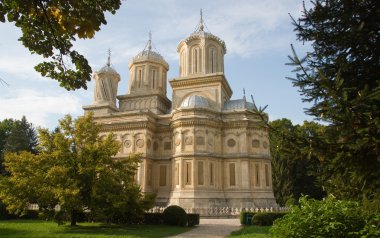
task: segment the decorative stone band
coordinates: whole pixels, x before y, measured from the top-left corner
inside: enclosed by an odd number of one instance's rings
[[[280,207],[258,208],[252,208],[254,207],[248,208],[244,208],[222,207],[215,207],[213,208],[184,208],[187,214],[188,213],[193,213],[200,214],[200,216],[207,217],[235,217],[239,216],[241,212],[257,212],[255,213],[262,212],[285,212],[289,210],[289,208],[285,207]],[[162,213],[165,209],[167,207],[155,207],[147,211],[149,213]]]

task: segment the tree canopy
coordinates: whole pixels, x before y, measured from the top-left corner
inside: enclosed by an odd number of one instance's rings
[[[283,206],[288,202],[292,203],[298,201],[302,194],[314,198],[319,199],[323,198],[326,194],[322,187],[324,180],[323,171],[324,165],[323,161],[319,161],[315,153],[310,153],[310,140],[314,140],[315,136],[325,130],[325,127],[315,122],[309,122],[305,121],[303,125],[293,125],[291,121],[287,119],[281,119],[269,122],[272,130],[270,134],[270,146],[272,158],[273,184],[274,193],[277,203]]]
[[[14,22],[15,26],[22,30],[22,35],[19,39],[26,48],[32,53],[40,55],[48,60],[35,66],[36,71],[40,72],[42,76],[49,77],[58,81],[60,85],[68,90],[83,88],[87,89],[86,82],[91,80],[91,75],[92,71],[85,57],[73,49],[73,42],[79,38],[85,39],[94,37],[95,33],[100,30],[100,26],[107,23],[104,13],[109,12],[114,14],[121,4],[121,0],[100,0],[84,1],[68,0],[64,1],[50,0],[37,0],[33,1],[27,0],[4,0],[0,2],[0,22]]]
[[[293,56],[290,56],[290,65],[295,66],[294,71],[296,75],[292,80],[294,86],[299,88],[304,100],[313,104],[305,112],[317,119],[328,123],[330,134],[319,135],[323,146],[319,146],[320,151],[326,150],[321,159],[327,158],[330,162],[328,183],[325,184],[328,190],[339,197],[350,198],[360,198],[364,195],[373,196],[379,194],[380,182],[380,120],[380,2],[376,0],[317,0],[312,2],[312,7],[308,9],[304,7],[303,14],[298,20],[292,19],[298,40],[311,43],[312,49],[305,57],[298,57],[293,47]]]
[[[38,142],[36,130],[32,124],[28,122],[24,115],[21,120],[5,119],[2,121],[0,121],[0,174],[6,174],[3,163],[4,157],[4,152],[10,152],[27,151],[31,152],[35,154],[37,153],[37,148]]]
[[[131,222],[139,218],[145,208],[150,208],[152,200],[150,197],[143,197],[138,186],[134,180],[135,173],[139,157],[132,155],[128,158],[120,159],[112,158],[118,151],[120,146],[112,134],[105,136],[99,136],[100,126],[95,124],[91,115],[73,120],[69,115],[61,120],[57,130],[50,132],[46,129],[39,129],[39,154],[35,155],[29,152],[11,153],[5,153],[5,166],[10,175],[2,177],[0,181],[0,198],[11,213],[20,214],[25,213],[30,204],[38,204],[40,212],[50,216],[54,215],[57,220],[68,219],[75,225],[79,215],[85,211],[93,218],[104,221],[123,222]],[[56,204],[60,206],[59,212],[55,211]]]

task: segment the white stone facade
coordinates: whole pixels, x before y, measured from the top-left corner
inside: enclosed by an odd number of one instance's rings
[[[180,60],[180,77],[169,80],[172,90],[172,101],[166,97],[168,65],[161,55],[152,51],[150,39],[144,50],[131,60],[129,65],[130,77],[128,94],[119,96],[115,94],[120,77],[110,65],[95,73],[95,95],[93,104],[82,108],[87,112],[93,112],[97,122],[103,125],[103,133],[114,133],[121,144],[121,148],[116,157],[125,158],[131,153],[141,153],[141,163],[135,176],[143,192],[157,193],[156,206],[176,204],[188,209],[204,209],[229,207],[248,208],[277,207],[272,189],[271,161],[268,132],[266,128],[260,126],[260,118],[253,110],[255,106],[244,99],[231,100],[232,91],[224,74],[224,55],[226,51],[225,43],[219,38],[204,31],[202,18],[197,30],[187,38],[179,43],[177,49]],[[116,98],[120,104],[116,108]]]

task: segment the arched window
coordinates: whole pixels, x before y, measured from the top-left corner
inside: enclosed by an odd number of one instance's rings
[[[181,51],[180,58],[180,75],[183,76],[186,74],[186,66],[185,68],[186,63],[185,59],[185,55],[184,51]]]
[[[157,73],[156,69],[152,69],[151,73],[152,81],[152,87],[154,90],[157,86],[156,79],[157,81]]]
[[[137,79],[138,82],[137,84],[139,89],[140,87],[141,89],[143,78],[142,70],[140,68],[138,71],[138,81]]]
[[[201,50],[197,47],[195,48],[193,48],[192,56],[193,68],[193,73],[196,73],[201,72]]]
[[[216,51],[214,47],[210,47],[209,50],[209,69],[210,73],[215,73],[216,71]]]

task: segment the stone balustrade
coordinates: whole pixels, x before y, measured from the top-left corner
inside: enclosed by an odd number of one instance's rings
[[[288,207],[281,207],[253,208],[254,207],[249,208],[219,207],[214,207],[212,208],[185,208],[183,209],[188,213],[195,213],[199,214],[203,217],[235,217],[239,216],[241,212],[257,212],[255,213],[262,212],[283,212],[288,211]],[[146,212],[150,213],[162,213],[165,209],[167,207],[154,207]]]

